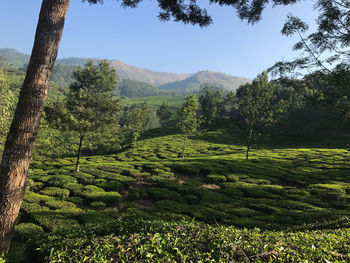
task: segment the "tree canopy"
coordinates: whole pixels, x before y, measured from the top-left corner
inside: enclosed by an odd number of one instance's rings
[[[74,74],[76,81],[71,84],[69,88],[69,92],[63,101],[58,101],[46,107],[47,119],[53,125],[62,130],[68,130],[76,132],[80,139],[78,154],[78,160],[80,157],[81,149],[83,141],[88,134],[98,132],[102,129],[112,129],[117,126],[121,111],[121,107],[119,101],[112,93],[116,83],[116,74],[114,69],[110,67],[109,63],[105,59],[95,66],[93,61],[88,61],[84,67],[78,67]],[[79,170],[78,163],[77,164],[77,171]]]
[[[185,103],[182,106],[177,112],[177,127],[184,136],[184,143],[183,147],[182,156],[183,158],[185,156],[186,144],[188,137],[188,136],[192,135],[196,132],[199,127],[200,123],[197,117],[198,104],[198,100],[197,100],[196,94],[187,96]]]

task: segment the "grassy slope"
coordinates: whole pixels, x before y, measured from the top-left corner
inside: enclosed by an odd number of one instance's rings
[[[186,97],[184,96],[151,96],[147,97],[142,97],[138,98],[126,99],[126,103],[129,104],[133,104],[146,103],[153,109],[158,109],[160,105],[164,102],[167,102],[171,110],[176,111],[177,108],[180,108],[185,101]]]
[[[350,215],[350,152],[344,149],[298,148],[253,150],[249,161],[244,159],[244,146],[229,143],[238,139],[231,134],[238,134],[221,130],[202,134],[189,140],[186,159],[178,158],[182,145],[182,138],[177,134],[160,137],[151,136],[140,142],[137,153],[133,156],[130,150],[115,155],[83,157],[81,173],[73,174],[74,158],[57,159],[43,163],[32,163],[27,190],[25,195],[15,241],[23,245],[23,240],[33,239],[37,236],[69,227],[73,229],[84,226],[113,223],[120,217],[128,218],[163,219],[167,222],[176,221],[183,218],[192,218],[210,224],[218,223],[243,227],[258,227],[268,229],[304,229],[303,224],[308,224],[312,228],[349,227],[349,222],[343,217]],[[256,233],[252,230],[248,236],[256,235],[267,244],[268,249],[259,246],[259,253],[275,251],[275,237],[270,240],[269,236],[275,236],[274,232]],[[328,243],[333,235],[344,235],[345,241],[349,239],[349,231],[343,228],[345,232],[337,233],[331,231],[309,234],[315,238],[322,234],[322,242]],[[68,238],[67,241],[57,241],[49,244],[63,250],[65,242],[77,242]],[[85,243],[78,243],[82,246],[76,251],[67,253],[78,253],[77,257],[82,256],[77,251],[86,250]],[[122,244],[128,247],[133,240],[126,241],[129,237],[127,233]],[[228,230],[233,235],[243,235],[240,231]],[[184,247],[199,245],[194,240]],[[160,232],[168,236],[166,227]],[[252,262],[256,254],[249,252]],[[346,241],[343,245],[339,251],[350,244]],[[223,255],[211,255],[218,260]],[[218,227],[212,234],[218,236]],[[265,258],[273,258],[274,252]],[[286,242],[294,237],[287,237]],[[245,247],[244,243],[236,245]],[[140,233],[141,240],[145,241]],[[287,236],[293,234],[286,232]]]

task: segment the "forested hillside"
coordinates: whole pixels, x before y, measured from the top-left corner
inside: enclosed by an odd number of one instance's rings
[[[177,94],[187,94],[199,90],[202,84],[213,84],[229,90],[236,90],[242,84],[250,82],[248,78],[235,77],[222,73],[209,71],[205,71],[191,74],[178,74],[163,72],[156,72],[146,69],[138,68],[134,66],[123,63],[117,60],[109,61],[115,69],[119,78],[124,81],[122,86],[127,85],[129,90],[121,92],[130,96],[121,94],[122,96],[131,97],[155,96],[161,93],[157,93],[155,87],[165,91],[170,91]],[[73,57],[71,58],[58,59],[52,73],[52,81],[62,86],[67,86],[73,81],[72,74],[76,67],[84,65],[90,58],[83,58]],[[29,56],[18,52],[13,49],[0,49],[0,57],[4,58],[8,63],[13,65],[18,68],[26,69],[29,60]],[[142,86],[144,91],[139,91],[135,93],[130,90],[140,89]],[[92,58],[95,63],[99,63],[102,59]]]
[[[179,94],[189,94],[199,90],[201,85],[205,84],[209,84],[218,86],[226,90],[235,91],[239,88],[240,85],[251,82],[252,81],[246,78],[237,77],[233,77],[223,73],[214,72],[206,71],[202,71],[204,72],[199,72],[183,80],[165,84],[158,87],[162,90],[170,91]]]

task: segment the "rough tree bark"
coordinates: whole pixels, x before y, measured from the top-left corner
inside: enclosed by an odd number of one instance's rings
[[[78,150],[77,159],[76,163],[75,172],[79,173],[80,169],[80,162],[82,147],[83,142],[84,138],[83,134],[82,136],[81,134],[80,138]]]
[[[52,68],[55,62],[69,4],[69,0],[43,0],[38,21],[34,43],[31,56],[26,75],[20,94],[18,103],[8,136],[6,141],[0,168],[0,251],[7,252],[9,248],[13,229],[22,201],[24,193],[26,176],[28,169],[34,144],[38,131],[45,100],[47,95]]]

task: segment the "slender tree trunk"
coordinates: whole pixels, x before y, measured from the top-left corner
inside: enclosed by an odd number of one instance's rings
[[[248,136],[247,147],[246,155],[246,159],[247,161],[249,157],[249,153],[251,146],[251,141],[253,132],[253,128],[250,128],[249,137]]]
[[[34,44],[25,79],[20,94],[19,99],[9,133],[6,141],[0,168],[0,251],[7,252],[10,246],[12,231],[16,219],[22,202],[25,189],[25,182],[34,143],[38,130],[44,104],[48,90],[51,73],[57,54],[60,41],[64,25],[65,18],[69,4],[69,0],[43,0],[37,26]]]
[[[137,137],[134,137],[133,140],[133,149],[132,153],[134,156],[135,153],[137,141]]]
[[[185,135],[184,140],[183,148],[182,157],[183,159],[185,157],[185,153],[187,140],[187,135]]]
[[[75,171],[76,172],[78,173],[80,169],[80,162],[82,147],[83,142],[84,138],[84,137],[82,134],[80,137],[79,145],[78,149],[77,158],[76,164]]]

